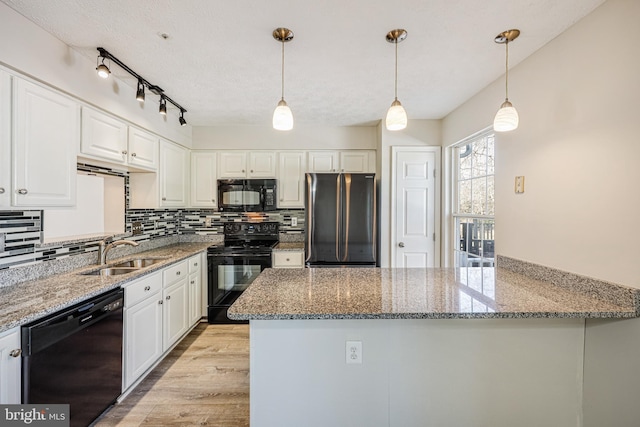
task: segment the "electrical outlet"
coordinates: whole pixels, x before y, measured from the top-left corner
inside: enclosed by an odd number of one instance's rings
[[[362,341],[346,341],[346,364],[362,364]]]
[[[210,217],[206,217],[205,220],[205,227],[211,227],[212,225],[212,218]]]
[[[298,222],[297,217],[291,217],[291,225],[292,227],[296,227]]]
[[[132,225],[132,233],[134,236],[137,235],[141,235],[143,232],[143,227],[141,222],[133,222]]]
[[[515,193],[519,194],[520,193],[524,193],[524,176],[516,176],[515,179]]]

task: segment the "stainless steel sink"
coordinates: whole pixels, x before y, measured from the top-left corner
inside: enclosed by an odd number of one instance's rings
[[[144,268],[155,264],[163,261],[167,258],[141,258],[139,259],[134,259],[117,263],[112,266],[117,267],[128,267],[140,269],[138,268]]]
[[[82,273],[84,275],[96,275],[107,276],[127,274],[136,271],[140,269],[139,267],[106,267],[100,269]]]

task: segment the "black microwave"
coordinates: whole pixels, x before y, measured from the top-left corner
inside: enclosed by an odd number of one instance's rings
[[[275,179],[227,179],[227,180],[217,180],[218,190],[218,207],[220,211],[229,212],[259,212],[277,210],[277,187]]]

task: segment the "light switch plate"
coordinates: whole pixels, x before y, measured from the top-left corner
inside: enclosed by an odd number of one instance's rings
[[[296,227],[297,225],[297,217],[291,217],[291,225],[292,227]]]
[[[517,194],[524,193],[524,176],[516,176],[515,179],[515,193]]]

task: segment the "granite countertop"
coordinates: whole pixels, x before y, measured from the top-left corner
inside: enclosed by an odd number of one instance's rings
[[[570,289],[502,268],[472,267],[464,268],[398,269],[380,268],[318,269],[265,269],[228,311],[228,317],[238,320],[303,319],[395,319],[490,318],[627,318],[640,316],[637,304],[639,291],[619,285],[610,284],[613,288],[607,291],[613,298],[603,298],[596,294],[602,290]]]
[[[300,251],[304,250],[304,242],[281,242],[272,250],[275,251]]]
[[[24,282],[0,288],[0,332],[25,324],[109,290],[123,286],[127,283],[203,251],[210,246],[210,242],[197,243],[178,243],[124,257],[117,259],[109,260],[108,265],[135,258],[167,258],[160,262],[128,274],[112,276],[85,275],[81,273],[97,269],[99,265],[92,265],[62,274],[57,274],[43,279]]]

